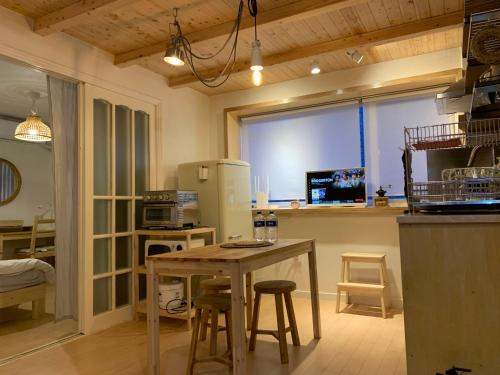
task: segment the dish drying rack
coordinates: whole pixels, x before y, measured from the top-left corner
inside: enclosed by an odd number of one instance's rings
[[[472,167],[444,169],[441,173],[441,181],[413,182],[411,163],[413,152],[433,150],[444,150],[460,148],[470,148],[474,152],[483,147],[492,147],[500,145],[500,118],[481,119],[411,128],[404,128],[405,142],[407,196],[409,208],[411,213],[423,210],[456,206],[464,207],[500,205],[500,170],[497,166],[485,167]]]

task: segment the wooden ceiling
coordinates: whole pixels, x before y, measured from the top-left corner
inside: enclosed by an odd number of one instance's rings
[[[259,0],[258,31],[264,57],[264,85],[309,76],[311,61],[318,60],[323,73],[356,67],[355,63],[344,54],[347,49],[358,49],[365,57],[362,64],[370,64],[462,46],[463,0]],[[169,25],[172,21],[172,9],[177,6],[179,21],[194,50],[200,54],[209,53],[220,48],[230,30],[237,11],[238,0],[0,0],[1,5],[33,19],[33,31],[45,36],[55,32],[64,32],[113,54],[117,65],[126,66],[137,64],[167,77],[170,87],[191,87],[208,94],[216,94],[253,87],[249,67],[250,52],[253,39],[253,21],[245,8],[238,45],[237,62],[232,77],[222,86],[216,89],[206,88],[196,80],[187,67],[170,67],[162,59],[170,34]],[[222,53],[220,57],[197,65],[203,76],[213,76],[223,67],[227,54]]]

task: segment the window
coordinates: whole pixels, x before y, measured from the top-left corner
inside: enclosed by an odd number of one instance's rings
[[[337,168],[360,167],[360,155],[358,105],[351,105],[341,107],[322,109],[280,116],[257,118],[250,118],[242,120],[241,138],[242,159],[251,163],[252,182],[256,176],[263,178],[269,177],[270,193],[269,200],[305,199],[305,172],[310,171]]]
[[[387,194],[396,198],[404,198],[404,173],[402,160],[404,145],[404,127],[422,126],[448,122],[448,117],[438,115],[432,94],[399,99],[369,102],[363,105],[364,148],[361,145],[359,104],[347,105],[276,115],[244,118],[241,125],[241,158],[251,164],[252,182],[258,176],[261,180],[269,178],[269,200],[274,203],[305,197],[305,172],[310,171],[343,168],[352,168],[362,166],[362,151],[365,156],[367,170],[368,196],[373,196],[380,185],[385,187],[392,185]],[[413,164],[413,177],[421,181],[427,181],[427,153],[414,153]],[[255,200],[255,186],[251,187]]]

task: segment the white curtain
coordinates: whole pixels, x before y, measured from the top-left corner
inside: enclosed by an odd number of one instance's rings
[[[54,177],[56,233],[56,312],[55,316],[56,320],[69,319],[78,319],[78,185],[78,84],[48,76],[48,87],[52,129],[54,160]]]

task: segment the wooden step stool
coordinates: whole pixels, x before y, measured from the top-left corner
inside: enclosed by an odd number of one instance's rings
[[[349,299],[349,293],[360,294],[366,294],[370,295],[374,294],[378,294],[380,298],[383,318],[386,319],[386,309],[385,290],[387,286],[387,269],[386,265],[385,254],[359,253],[344,253],[342,256],[342,261],[340,282],[337,285],[337,297],[336,312],[340,313],[340,302],[341,292],[346,292],[347,302]],[[351,262],[364,263],[375,263],[379,265],[380,284],[359,283],[351,282],[350,279],[350,266]]]

